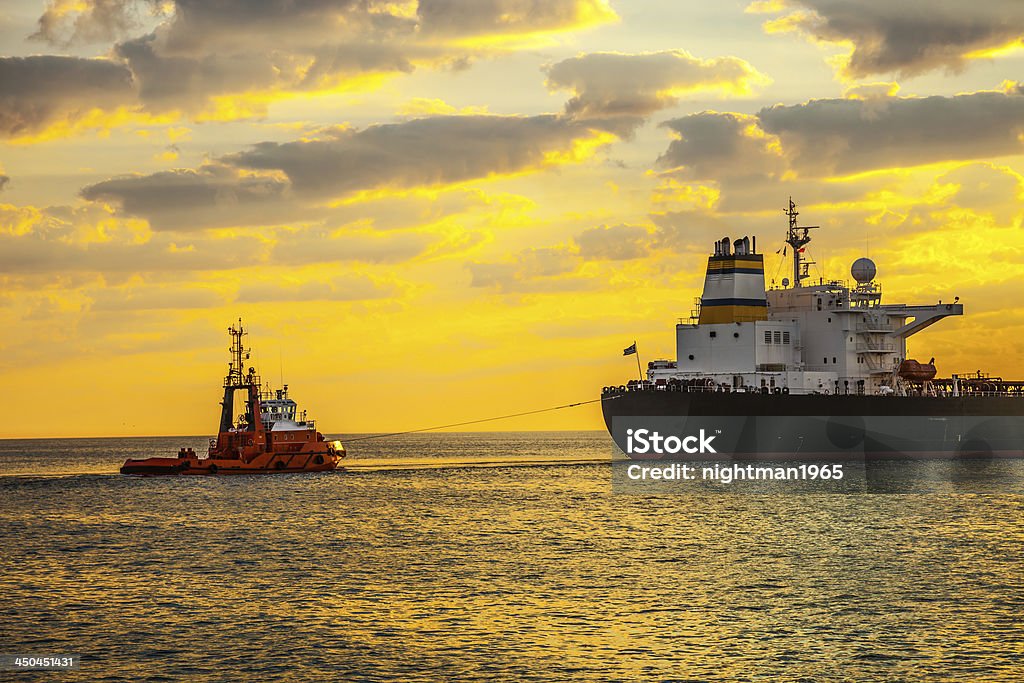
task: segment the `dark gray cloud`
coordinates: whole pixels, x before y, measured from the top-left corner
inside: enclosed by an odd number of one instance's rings
[[[75,43],[109,42],[125,36],[140,26],[139,7],[141,3],[136,0],[90,0],[84,4],[76,0],[49,0],[46,8],[38,20],[38,31],[31,38],[65,46]],[[155,7],[156,2],[148,3]]]
[[[758,176],[775,176],[785,168],[784,161],[758,126],[758,117],[734,113],[702,112],[662,123],[678,135],[658,161],[663,168],[679,168],[679,173],[688,179],[707,180],[743,179]]]
[[[626,260],[640,258],[648,254],[650,246],[650,234],[645,227],[621,224],[612,227],[602,226],[588,229],[576,236],[575,241],[579,248],[579,255],[586,260]]]
[[[546,115],[527,117],[481,115],[477,116],[437,116],[355,130],[338,127],[319,132],[319,137],[286,143],[264,142],[240,153],[228,155],[197,169],[180,169],[145,175],[121,176],[82,188],[82,198],[117,205],[123,214],[146,218],[155,230],[183,230],[246,225],[266,225],[307,220],[330,212],[315,208],[313,202],[325,198],[341,197],[363,190],[431,187],[542,167],[549,162],[546,155],[570,149],[575,141],[594,136],[592,128],[562,116]]]
[[[94,109],[108,110],[135,103],[136,95],[131,72],[122,65],[107,60],[45,55],[25,57],[0,57],[0,136],[11,137],[35,133],[55,123],[72,122]]]
[[[188,116],[216,116],[213,98],[271,91],[299,91],[331,87],[363,76],[406,73],[418,68],[464,68],[473,58],[517,48],[490,41],[473,42],[473,37],[569,30],[577,26],[615,17],[604,0],[421,0],[416,15],[409,15],[407,6],[380,0],[173,0],[169,4],[150,0],[53,0],[40,19],[37,37],[54,42],[122,38],[105,63],[109,71],[119,70],[125,83],[136,82],[137,92],[110,87],[93,101],[101,109],[131,103],[148,112],[179,111]],[[43,87],[62,94],[51,108],[32,100],[2,103],[0,121],[30,118],[45,122],[57,117],[80,118],[74,95],[91,81],[66,62],[51,67],[52,74],[33,73],[33,79],[42,77]],[[165,17],[150,34],[127,36],[143,10]],[[234,108],[229,117],[261,115],[263,104],[255,101],[251,106]],[[27,80],[0,73],[4,83]],[[49,116],[41,116],[40,109],[52,110]],[[74,85],[70,88],[60,85],[63,80]]]
[[[726,181],[759,178],[780,178],[789,173],[805,178],[845,175],[876,169],[908,167],[944,161],[981,159],[1018,154],[1024,151],[1024,96],[1019,85],[1000,91],[985,91],[948,97],[907,98],[875,97],[868,99],[823,99],[795,105],[778,105],[762,109],[756,116],[730,113],[705,112],[669,121],[663,124],[679,134],[659,160],[661,167],[673,169],[687,179]]]
[[[433,186],[519,171],[544,163],[545,154],[568,149],[573,141],[591,136],[591,128],[556,114],[529,117],[477,115],[473,116],[436,116],[392,124],[378,125],[356,131],[344,127],[323,131],[320,138],[286,143],[264,142],[247,151],[223,157],[222,162],[239,168],[280,171],[288,177],[297,193],[318,196],[338,196],[365,189]]]
[[[596,20],[610,20],[615,16],[606,0],[419,0],[418,7],[419,23],[425,33],[449,35],[482,35],[525,34],[571,28],[579,25],[592,23]]]
[[[957,69],[963,66],[971,53],[1002,47],[1024,39],[1024,4],[1017,0],[988,0],[979,3],[960,0],[857,0],[785,0],[785,5],[798,11],[784,19],[781,26],[796,28],[820,40],[852,43],[855,48],[845,69],[848,76],[859,77],[883,73],[897,73],[907,76],[919,74],[938,68]]]
[[[1024,132],[1024,97],[1018,85],[1005,92],[979,92],[947,97],[813,100],[804,104],[788,106],[778,105],[761,110],[758,115],[763,131],[779,137],[783,150],[791,165],[802,175],[848,174],[877,168],[906,167],[948,160],[966,160],[1018,154],[1024,150],[1021,137]]]
[[[547,68],[547,84],[550,89],[572,90],[576,95],[566,104],[566,112],[573,117],[591,119],[621,119],[628,127],[632,121],[641,121],[656,111],[674,105],[681,94],[690,91],[718,90],[735,93],[748,92],[753,86],[768,80],[745,61],[735,57],[700,59],[680,50],[639,54],[591,53],[564,60]]]
[[[0,174],[0,191],[2,191],[10,181],[10,177],[8,175]]]
[[[81,195],[86,200],[117,204],[123,214],[147,219],[154,230],[198,230],[206,228],[272,224],[277,222],[302,220],[308,213],[288,201],[288,182],[282,179],[239,175],[234,169],[215,164],[209,164],[197,169],[180,169],[147,175],[120,176],[82,188]]]

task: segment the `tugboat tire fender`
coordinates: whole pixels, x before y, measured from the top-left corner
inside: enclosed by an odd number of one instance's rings
[[[284,461],[280,460],[278,460],[275,464],[275,468],[279,470],[284,469],[285,465]]]
[[[212,474],[216,474],[218,470],[218,466],[215,464],[211,464],[208,469],[209,473]]]

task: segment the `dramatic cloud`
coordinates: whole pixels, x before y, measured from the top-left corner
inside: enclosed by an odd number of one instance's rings
[[[585,157],[589,148],[612,140],[611,135],[560,115],[544,115],[529,117],[478,115],[429,117],[357,130],[341,127],[319,131],[318,136],[289,143],[263,142],[244,152],[225,156],[198,169],[186,169],[114,178],[84,188],[81,193],[85,199],[118,205],[123,214],[147,218],[155,229],[190,229],[297,221],[324,213],[310,209],[317,200],[343,197],[360,191],[433,187],[567,163]]]
[[[869,170],[915,166],[944,161],[970,160],[1024,153],[1024,94],[1017,84],[1000,91],[985,91],[948,97],[904,98],[878,96],[865,99],[822,99],[796,105],[778,105],[763,109],[755,116],[730,113],[705,112],[670,121],[664,124],[679,135],[658,161],[662,167],[676,169],[687,179],[722,180],[755,177],[782,177],[789,171],[805,178],[846,175]]]
[[[611,227],[604,226],[587,229],[577,236],[575,240],[579,247],[580,256],[587,260],[628,260],[646,256],[649,252],[650,235],[647,229],[643,227],[623,224]]]
[[[32,56],[28,57],[1,57],[0,63],[0,137],[12,137],[32,134],[54,124],[74,122],[95,110],[109,110],[133,103],[136,97],[131,72],[123,66],[106,60],[59,56]]]
[[[54,44],[67,45],[74,43],[108,42],[121,37],[138,28],[139,22],[136,5],[141,4],[133,0],[91,0],[87,2],[80,0],[50,0],[45,11],[38,20],[39,29],[31,38],[47,41]]]
[[[398,2],[382,0],[175,0],[165,3],[154,0],[53,0],[39,20],[38,38],[57,43],[111,39],[135,27],[142,8],[164,18],[151,33],[126,38],[114,46],[108,61],[50,57],[27,58],[53,62],[28,64],[15,63],[0,72],[0,81],[16,85],[5,89],[0,106],[0,136],[23,130],[31,131],[59,119],[76,120],[83,118],[82,100],[92,109],[104,111],[129,104],[136,113],[184,115],[202,119],[234,119],[264,115],[269,100],[281,94],[347,88],[373,88],[383,76],[411,72],[418,67],[462,69],[477,57],[520,48],[515,40],[539,33],[567,32],[616,18],[605,0],[429,0]]]
[[[417,11],[420,24],[424,32],[454,36],[463,35],[526,35],[567,29],[611,21],[616,17],[607,0],[419,0]]]
[[[242,175],[233,169],[214,164],[208,164],[198,169],[181,169],[146,175],[122,176],[82,188],[81,196],[88,200],[117,204],[124,215],[146,218],[154,230],[196,230],[211,227],[225,227],[245,225],[262,225],[287,220],[301,220],[305,214],[287,201],[288,182],[282,179]]]
[[[813,100],[805,104],[787,106],[779,105],[761,110],[758,115],[763,131],[779,137],[785,154],[798,173],[823,175],[846,174],[878,168],[907,167],[941,161],[975,159],[1018,154],[1024,151],[1024,97],[1018,85],[1003,92],[978,92],[951,97],[891,98],[864,100],[839,99]]]
[[[324,196],[340,195],[366,189],[441,185],[499,174],[506,174],[545,164],[546,155],[570,149],[574,141],[593,137],[593,131],[580,123],[555,115],[525,117],[479,115],[430,117],[394,124],[378,125],[357,131],[342,127],[323,131],[320,138],[280,144],[271,142],[257,144],[251,150],[222,158],[225,163],[241,168],[281,171],[287,176],[296,192]]]
[[[547,69],[547,86],[551,89],[571,90],[576,94],[566,105],[566,113],[579,118],[641,120],[661,109],[674,105],[682,95],[697,91],[718,91],[726,95],[748,94],[752,89],[770,81],[745,61],[735,57],[722,57],[711,59],[699,59],[682,50],[673,50],[653,53],[631,54],[609,53],[591,53],[558,62]]]
[[[844,67],[846,76],[860,78],[873,74],[894,73],[911,76],[939,68],[959,69],[970,59],[1019,43],[1024,39],[1024,5],[1018,0],[987,0],[981,3],[958,0],[917,0],[907,1],[877,0],[782,0],[776,3],[755,2],[750,8],[754,11],[772,11],[777,8],[788,8],[796,11],[766,24],[769,31],[795,30],[808,34],[816,40],[852,44],[853,51]]]
[[[703,112],[662,123],[678,135],[658,161],[663,168],[677,168],[683,177],[696,180],[720,180],[758,176],[776,176],[786,167],[774,140],[768,137],[760,127],[758,117],[732,113]]]

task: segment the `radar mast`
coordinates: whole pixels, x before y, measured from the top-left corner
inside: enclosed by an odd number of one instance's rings
[[[802,259],[802,253],[805,247],[811,240],[808,230],[817,228],[821,226],[798,226],[796,206],[790,196],[788,209],[784,210],[785,214],[789,217],[789,225],[786,242],[793,250],[793,287],[800,287],[802,280],[809,277],[808,268],[815,262]]]

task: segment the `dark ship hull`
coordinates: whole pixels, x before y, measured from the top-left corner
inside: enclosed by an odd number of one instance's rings
[[[906,396],[740,393],[707,391],[699,392],[675,391],[651,388],[624,391],[610,390],[603,395],[602,407],[606,426],[619,448],[635,459],[728,457],[757,460],[830,460],[915,458],[1024,457],[1024,396]],[[682,453],[670,456],[630,454],[627,448],[627,429],[657,430],[664,435],[694,435],[703,432],[714,436],[715,456]]]

